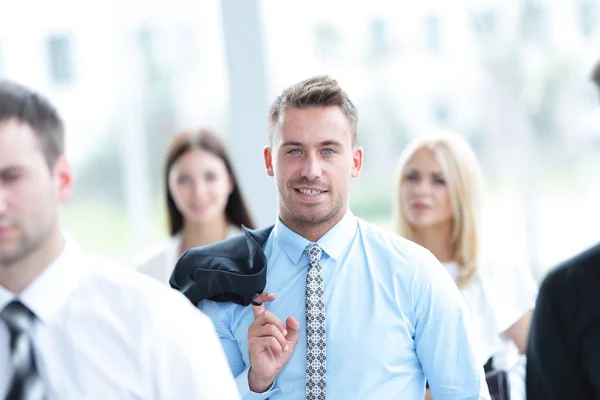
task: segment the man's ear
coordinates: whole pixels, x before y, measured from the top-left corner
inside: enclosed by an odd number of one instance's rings
[[[273,163],[271,148],[270,146],[265,146],[263,152],[264,159],[267,175],[272,177],[274,176]]]
[[[352,169],[351,176],[355,178],[360,176],[361,168],[362,170],[363,156],[363,149],[360,147],[356,147],[353,152],[353,164]]]
[[[54,179],[56,183],[56,188],[59,201],[62,203],[66,202],[70,196],[73,188],[74,183],[74,179],[71,167],[64,154],[56,160],[52,173]]]

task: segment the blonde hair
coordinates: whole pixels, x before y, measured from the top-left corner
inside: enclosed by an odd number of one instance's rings
[[[433,135],[420,136],[413,140],[401,154],[397,168],[394,212],[397,233],[412,241],[414,236],[412,229],[403,212],[400,194],[400,188],[403,182],[406,165],[419,150],[426,149],[433,153],[441,168],[444,175],[451,205],[453,218],[452,245],[453,256],[459,267],[459,276],[457,286],[462,287],[470,282],[475,275],[476,271],[480,245],[479,228],[480,207],[483,187],[483,175],[479,164],[471,148],[464,138],[454,132],[443,130],[437,130]]]

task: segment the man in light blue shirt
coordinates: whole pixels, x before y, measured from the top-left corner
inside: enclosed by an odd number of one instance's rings
[[[336,81],[326,76],[317,76],[287,88],[272,105],[270,112],[270,145],[263,151],[267,173],[275,178],[279,196],[279,217],[263,248],[268,261],[267,287],[250,308],[231,303],[201,302],[200,307],[214,323],[244,399],[424,399],[426,378],[435,399],[490,399],[484,374],[473,351],[468,311],[454,282],[431,253],[417,245],[356,218],[348,208],[348,189],[350,178],[360,176],[363,153],[356,140],[357,114],[355,107]]]

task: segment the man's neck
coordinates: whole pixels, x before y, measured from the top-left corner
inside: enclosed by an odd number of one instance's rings
[[[314,223],[301,221],[289,216],[280,215],[281,221],[291,230],[310,241],[314,243],[316,242],[334,227],[344,216],[348,208],[346,205],[333,216],[327,220],[319,223]]]
[[[0,266],[0,285],[15,294],[19,295],[59,256],[64,246],[64,242],[60,230],[50,234],[39,246],[17,261],[9,265]]]

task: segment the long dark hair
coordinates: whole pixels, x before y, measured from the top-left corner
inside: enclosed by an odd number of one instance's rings
[[[221,159],[224,163],[233,183],[233,189],[228,199],[225,211],[228,222],[238,227],[242,225],[251,229],[255,229],[255,226],[240,190],[230,159],[227,154],[223,143],[214,133],[207,129],[201,129],[190,132],[185,131],[178,134],[173,138],[169,146],[164,172],[164,187],[166,198],[170,236],[180,232],[183,227],[184,218],[182,214],[176,206],[169,188],[169,173],[174,163],[183,155],[195,148],[199,148],[213,154]]]

